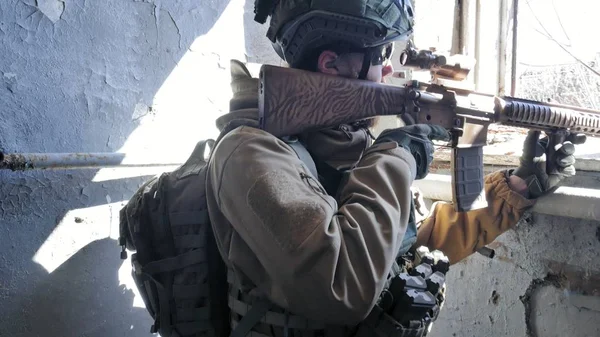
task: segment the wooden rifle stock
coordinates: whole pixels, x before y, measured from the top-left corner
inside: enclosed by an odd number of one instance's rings
[[[512,98],[502,98],[494,96],[494,106],[487,109],[459,103],[457,99],[461,90],[428,84],[427,91],[417,87],[400,87],[363,80],[350,79],[337,76],[267,65],[262,65],[259,77],[259,127],[277,137],[291,136],[307,132],[336,127],[343,124],[384,115],[401,115],[411,123],[436,124],[452,131],[452,172],[454,208],[459,212],[487,207],[483,177],[483,148],[486,144],[488,125],[495,123],[540,130],[563,137],[570,131],[600,137],[600,111]]]
[[[262,65],[259,77],[259,127],[277,137],[291,136],[306,132],[335,127],[342,124],[383,115],[402,115],[407,112],[414,117],[414,122],[436,124],[450,129],[454,126],[456,114],[454,110],[454,104],[447,104],[445,97],[440,98],[427,93],[370,81],[351,79],[319,73],[266,65]],[[482,144],[469,144],[467,149],[457,149],[452,158],[457,160],[453,164],[456,168],[453,173],[455,207],[460,211],[487,206],[483,189],[483,168],[481,152]]]
[[[296,135],[301,133],[334,127],[342,124],[383,115],[398,115],[404,113],[406,88],[361,80],[351,79],[319,73],[267,65],[263,65],[260,70],[259,81],[259,118],[260,128],[278,137]]]

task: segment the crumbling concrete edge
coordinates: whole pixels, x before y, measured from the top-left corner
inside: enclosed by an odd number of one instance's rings
[[[524,316],[526,328],[526,337],[538,337],[535,328],[535,323],[533,320],[535,316],[533,312],[534,309],[531,302],[536,292],[540,289],[547,286],[553,286],[559,289],[564,288],[566,279],[563,275],[558,274],[548,273],[546,277],[542,279],[533,279],[523,295],[518,297],[525,307],[525,312]]]

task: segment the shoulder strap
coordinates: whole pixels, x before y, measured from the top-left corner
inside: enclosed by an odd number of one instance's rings
[[[185,163],[178,168],[174,173],[179,180],[189,175],[198,174],[201,168],[206,165],[209,158],[215,145],[215,141],[212,139],[206,139],[198,142],[195,147],[191,154]],[[208,149],[208,155],[207,152],[207,147]]]
[[[298,157],[308,168],[311,174],[314,178],[318,180],[318,175],[315,163],[307,149],[304,146],[297,137],[293,137],[281,137],[281,139],[289,145],[295,152]],[[228,123],[224,128],[215,142],[218,143],[223,136],[234,129],[238,127],[243,125],[255,127],[259,127],[256,121],[246,120],[238,121],[240,120],[235,120]]]
[[[297,138],[285,137],[281,139],[286,142],[296,153],[299,158],[308,168],[311,174],[314,178],[318,180],[318,175],[315,163],[307,149],[304,146]]]

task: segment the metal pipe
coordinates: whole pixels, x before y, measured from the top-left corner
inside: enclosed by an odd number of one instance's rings
[[[506,50],[507,48],[508,20],[508,0],[500,0],[499,9],[499,31],[498,40],[499,44],[498,51],[498,95],[503,96],[505,95],[506,74],[507,60]]]
[[[598,221],[600,218],[600,189],[597,187],[588,188],[565,186],[560,186],[557,190],[552,193],[538,199],[531,211],[549,215]],[[452,201],[452,188],[450,175],[435,174],[430,174],[424,179],[415,181],[414,185],[422,192],[423,198],[433,200],[448,201]]]
[[[154,157],[152,162],[144,158],[133,158],[123,153],[27,153],[21,154],[17,153],[9,154],[0,153],[0,169],[6,169],[14,171],[20,171],[38,169],[72,169],[126,167],[151,167],[178,166],[183,163],[176,160],[167,160],[161,163],[155,160],[160,158]]]
[[[481,49],[480,51],[481,45],[481,32],[482,28],[481,15],[481,0],[476,0],[475,19],[475,27],[474,56],[477,61],[475,65],[474,78],[475,89],[479,91],[481,87],[480,82],[481,66],[480,59]]]
[[[519,0],[513,0],[513,16],[512,39],[512,46],[511,51],[512,55],[511,64],[511,96],[515,98],[516,90],[516,78],[517,56],[517,42],[518,30],[517,32],[518,24],[518,12]]]
[[[455,1],[454,21],[453,34],[453,40],[451,50],[453,54],[464,54],[464,47],[463,24],[464,24],[463,19],[464,4],[463,1]]]
[[[465,55],[474,56],[476,47],[475,38],[476,40],[475,34],[477,25],[475,11],[476,13],[476,0],[461,0],[461,37],[462,38],[461,45],[461,49],[460,53]]]

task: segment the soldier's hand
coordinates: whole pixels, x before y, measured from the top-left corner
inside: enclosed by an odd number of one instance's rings
[[[434,147],[432,140],[450,140],[450,134],[443,127],[436,125],[420,124],[416,124],[398,128],[385,130],[379,136],[376,140],[373,145],[391,141],[395,142],[400,146],[405,148],[412,154],[416,161],[417,167],[416,179],[421,179],[428,175],[430,165],[433,159]]]
[[[530,130],[525,140],[523,147],[523,153],[520,159],[520,165],[512,174],[525,180],[530,198],[536,198],[553,191],[564,178],[574,176],[576,172],[574,167],[575,159],[574,155],[575,149],[574,144],[584,144],[587,138],[582,134],[569,134],[566,138],[556,134],[552,134],[539,139],[540,131]]]

